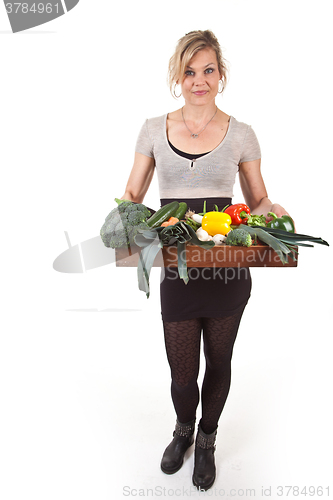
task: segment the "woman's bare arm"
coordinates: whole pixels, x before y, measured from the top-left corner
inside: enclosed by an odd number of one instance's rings
[[[136,152],[134,162],[126,187],[124,195],[121,198],[132,201],[136,203],[142,203],[150,184],[153,177],[155,164],[154,158],[149,157],[140,153]]]
[[[267,216],[267,212],[273,212],[279,217],[288,213],[280,204],[274,204],[269,200],[266,188],[260,170],[261,161],[259,158],[258,160],[240,163],[239,174],[240,183],[244,198],[251,211],[251,213],[259,215],[263,214],[269,219],[271,218]]]

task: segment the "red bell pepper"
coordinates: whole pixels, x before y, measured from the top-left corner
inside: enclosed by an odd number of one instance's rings
[[[251,213],[250,209],[247,205],[240,203],[238,203],[230,206],[224,210],[224,213],[226,213],[230,215],[232,220],[231,224],[235,225],[244,224],[247,222],[247,218],[241,218],[239,214],[243,211],[250,215]]]

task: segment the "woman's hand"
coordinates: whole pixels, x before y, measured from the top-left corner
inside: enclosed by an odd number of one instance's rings
[[[290,217],[291,217],[290,215],[281,205],[277,204],[272,204],[272,209],[268,211],[273,213],[279,218],[283,216],[283,215],[287,215]],[[271,221],[273,218],[271,216],[267,216],[267,213],[266,216],[266,220]],[[295,233],[297,232],[296,229],[295,221],[292,219],[293,220]]]
[[[274,217],[268,216],[269,211],[275,214],[278,218],[282,217],[283,215],[287,215],[291,217],[289,213],[280,205],[275,203],[276,204],[272,204],[270,200],[266,197],[265,197],[258,206],[251,211],[251,213],[258,215],[262,215],[263,214],[268,222],[274,219],[272,218]],[[295,233],[296,231],[296,227],[294,222]]]
[[[277,215],[277,217],[281,217],[282,215],[286,215],[290,216],[290,215],[281,205],[277,204],[273,204],[272,203],[270,211],[269,209],[268,212],[271,212]],[[263,214],[265,215],[267,220],[272,220],[272,217],[268,216],[266,215],[268,214]]]

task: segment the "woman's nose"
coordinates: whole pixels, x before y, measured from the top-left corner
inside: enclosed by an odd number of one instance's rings
[[[200,75],[195,75],[194,84],[197,85],[201,85],[205,83],[205,80],[204,75],[202,75],[198,74]]]

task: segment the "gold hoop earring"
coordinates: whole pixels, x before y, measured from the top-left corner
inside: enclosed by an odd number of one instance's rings
[[[219,84],[219,88],[218,93],[222,94],[224,89],[224,85],[223,80],[220,80]],[[220,82],[221,84],[221,90],[220,87]]]
[[[182,95],[182,94],[181,92],[179,96],[177,96],[175,90],[177,86],[177,84],[175,84],[174,88],[173,93],[176,98],[180,98]]]

